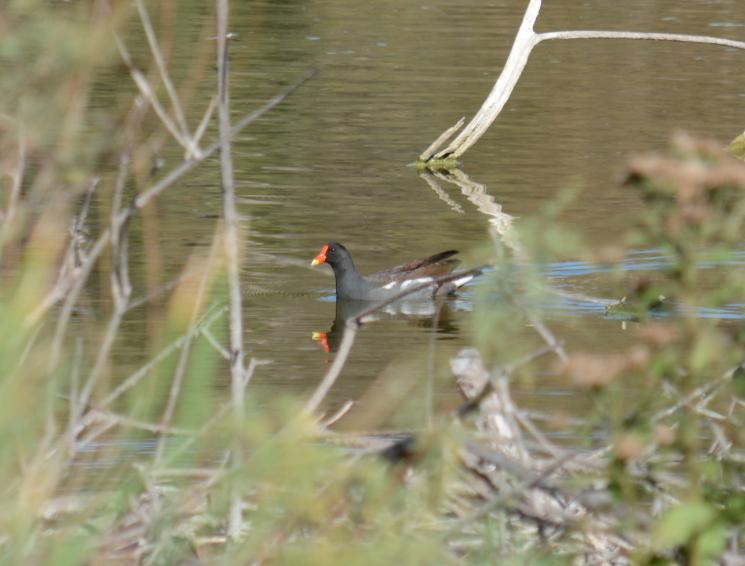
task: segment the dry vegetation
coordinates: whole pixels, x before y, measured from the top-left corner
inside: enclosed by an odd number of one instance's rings
[[[622,355],[590,355],[561,343],[521,299],[534,282],[517,278],[511,265],[528,261],[554,233],[536,231],[517,255],[514,234],[494,235],[496,265],[483,292],[510,298],[503,307],[485,299],[479,310],[480,344],[494,343],[515,324],[531,323],[545,344],[535,351],[486,369],[477,350],[465,350],[450,362],[465,402],[457,413],[436,415],[432,428],[389,446],[384,455],[339,448],[331,428],[339,415],[322,422],[315,413],[353,346],[356,321],[350,322],[338,358],[318,391],[300,410],[296,400],[283,400],[268,414],[246,394],[259,360],[243,361],[237,283],[239,247],[231,198],[229,136],[288,95],[289,90],[231,128],[227,121],[225,41],[218,42],[216,97],[192,132],[185,116],[142,1],[131,15],[124,4],[43,5],[28,1],[1,6],[0,52],[8,64],[2,76],[0,263],[0,487],[0,560],[5,564],[480,564],[484,563],[659,564],[741,564],[745,499],[741,479],[745,463],[744,338],[741,327],[695,316],[696,307],[744,303],[745,275],[741,260],[729,262],[716,288],[701,284],[701,261],[731,258],[743,239],[745,168],[711,143],[677,137],[670,156],[641,156],[630,165],[628,183],[649,205],[624,245],[662,249],[670,262],[655,280],[639,280],[625,294],[642,329],[639,342]],[[184,259],[183,277],[168,288],[132,289],[130,263],[153,261],[130,254],[129,225],[139,218],[147,231],[149,205],[179,177],[221,147],[225,213],[210,248]],[[583,420],[565,418],[562,425],[581,441],[575,446],[556,446],[541,432],[546,415],[530,415],[510,400],[509,377],[550,356],[556,359],[553,370],[569,379],[594,403],[595,410]],[[153,308],[148,330],[155,334],[141,355],[146,362],[129,376],[115,380],[113,352],[126,314],[157,294],[163,309]],[[115,66],[123,60],[132,80],[130,105],[100,132],[89,100],[96,75]],[[223,368],[230,368],[233,387],[222,404],[186,398],[184,380],[208,380]],[[175,169],[154,175],[153,131],[167,132],[186,155]],[[126,49],[130,17],[143,25],[152,52],[152,71],[139,71]],[[674,317],[654,318],[661,297],[677,307]],[[151,453],[125,450],[132,443],[153,446]],[[226,13],[220,13],[218,36],[226,30]],[[216,107],[221,118],[219,130],[210,124]],[[105,295],[91,306],[104,280]],[[91,215],[92,201],[103,212]],[[216,138],[203,148],[203,136]]]

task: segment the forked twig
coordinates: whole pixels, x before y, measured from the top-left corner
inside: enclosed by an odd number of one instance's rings
[[[441,145],[463,126],[466,117],[461,117],[459,121],[453,126],[449,128],[444,132],[421,154],[419,158],[421,161],[425,161],[434,154]]]
[[[548,40],[583,39],[618,39],[668,41],[719,45],[745,50],[745,42],[736,41],[713,37],[675,34],[602,31],[562,31],[537,34],[533,28],[541,7],[541,0],[530,0],[510,53],[501,73],[492,90],[480,109],[466,127],[446,149],[437,152],[438,145],[434,144],[420,156],[420,160],[425,162],[434,159],[456,159],[474,145],[500,113],[518,81],[527,63],[531,51],[538,43]]]
[[[154,368],[158,364],[169,356],[175,350],[182,347],[186,340],[186,333],[160,351],[155,357],[126,379],[100,403],[100,406],[105,407],[109,405],[127,391],[134,386]],[[212,305],[201,317],[197,331],[200,332],[202,328],[208,329],[222,314],[224,310],[220,309],[215,311],[216,305]]]
[[[134,202],[134,208],[139,209],[143,207],[151,200],[199,163],[214,153],[220,146],[220,139],[203,150],[199,159],[193,156],[187,158],[163,178],[138,196]],[[270,100],[261,107],[243,118],[230,129],[229,137],[234,136],[268,111],[280,103],[317,73],[319,69],[314,69],[284,91]]]
[[[198,148],[189,134],[188,126],[175,89],[170,78],[153,30],[149,17],[142,0],[135,0],[141,21],[145,30],[149,45],[157,66],[160,77],[164,84],[183,135],[185,139],[191,142],[190,147],[186,150],[193,154],[197,154]]]
[[[195,159],[199,159],[199,155],[193,155],[191,146],[191,141],[187,134],[184,134],[179,127],[175,124],[161,104],[147,79],[141,71],[135,67],[130,55],[124,43],[119,38],[115,31],[113,34],[123,61],[128,68],[132,78],[138,88],[146,103],[150,104],[153,108],[161,122],[177,142],[187,151],[187,155]]]

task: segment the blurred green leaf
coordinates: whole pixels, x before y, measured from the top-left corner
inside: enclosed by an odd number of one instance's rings
[[[655,548],[663,550],[683,545],[696,535],[709,528],[718,515],[717,511],[707,502],[693,502],[673,507],[666,512],[653,531],[653,543]]]

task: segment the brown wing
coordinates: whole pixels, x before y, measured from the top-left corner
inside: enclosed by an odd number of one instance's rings
[[[452,250],[415,260],[396,267],[376,272],[363,278],[375,284],[385,284],[395,281],[424,277],[437,277],[451,273],[456,266],[460,264],[460,260],[449,260],[447,259],[458,253],[458,251]]]

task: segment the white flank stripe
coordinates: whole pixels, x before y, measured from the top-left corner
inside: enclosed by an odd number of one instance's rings
[[[388,284],[383,287],[385,289],[390,289],[394,287],[394,286],[398,283],[394,281]]]
[[[473,279],[474,277],[473,275],[469,275],[458,279],[453,281],[454,284],[456,288],[460,287]]]

